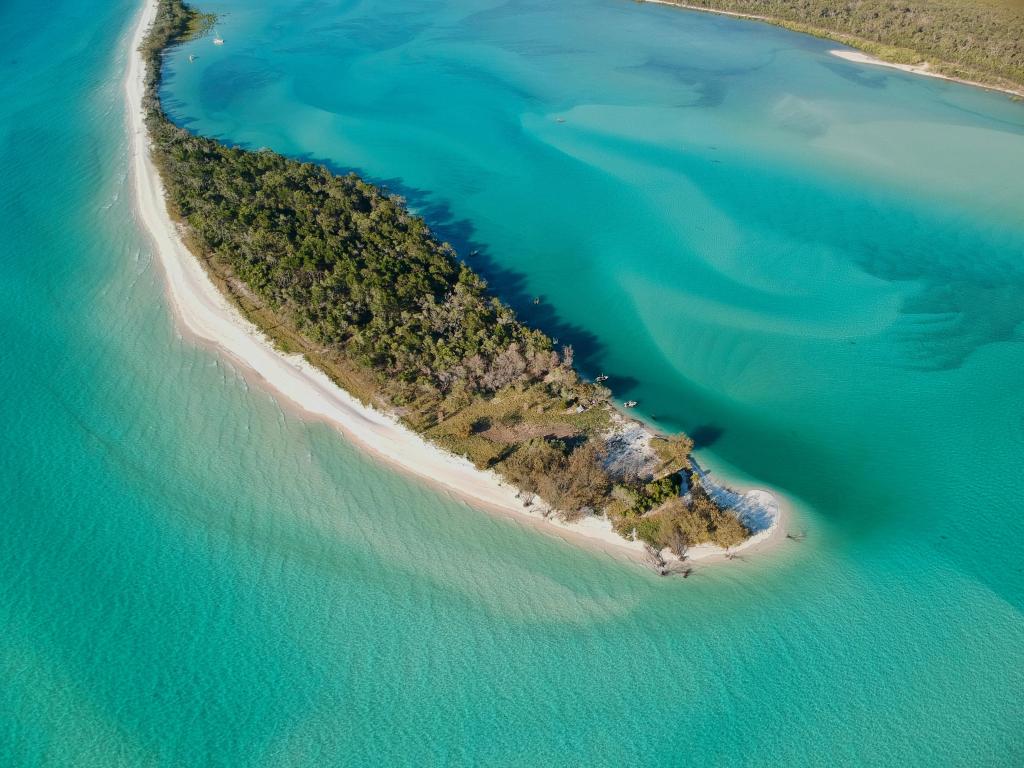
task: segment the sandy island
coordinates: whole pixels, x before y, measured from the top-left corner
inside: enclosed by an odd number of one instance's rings
[[[491,472],[479,470],[466,459],[455,456],[431,444],[387,414],[363,405],[299,355],[284,355],[224,297],[186,246],[167,210],[162,182],[151,158],[143,108],[145,65],[139,49],[157,11],[157,0],[147,0],[132,36],[125,84],[130,140],[130,168],[137,218],[152,239],[156,256],[166,275],[168,296],[180,324],[199,340],[210,343],[258,377],[268,387],[299,407],[304,413],[331,423],[351,440],[393,466],[452,493],[475,506],[507,515],[574,543],[589,544],[611,554],[650,563],[650,553],[642,542],[625,540],[615,532],[606,517],[589,516],[571,525],[543,515],[543,507],[526,507],[515,489]],[[731,552],[763,548],[783,538],[782,510],[776,498],[765,491],[750,491],[744,496],[769,515],[760,515],[758,532]],[[714,562],[726,559],[726,551],[714,546],[695,547],[686,561]]]

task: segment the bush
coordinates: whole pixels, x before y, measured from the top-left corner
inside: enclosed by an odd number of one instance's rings
[[[659,478],[667,475],[691,470],[690,456],[693,448],[693,440],[684,434],[679,434],[668,437],[658,437],[651,440],[651,445],[660,461],[659,466],[654,476]]]
[[[587,508],[598,511],[607,503],[611,484],[597,451],[591,443],[584,443],[569,454],[563,442],[536,438],[519,446],[512,455],[500,465],[499,471],[517,486],[539,496],[558,510],[562,518],[568,520],[578,519]]]
[[[725,548],[737,545],[749,536],[750,532],[733,512],[721,509],[707,494],[698,494],[688,503],[681,497],[673,498],[642,519],[645,540],[657,548],[670,547],[677,555],[683,555],[688,547],[706,543],[712,543]]]

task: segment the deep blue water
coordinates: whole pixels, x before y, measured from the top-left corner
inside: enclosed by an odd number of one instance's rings
[[[617,397],[637,399],[654,424],[691,430],[712,469],[791,497],[805,542],[685,580],[668,580],[476,511],[374,463],[324,425],[304,422],[219,357],[177,334],[156,264],[131,212],[121,82],[135,3],[64,0],[46,9],[17,0],[0,5],[0,350],[0,432],[6,440],[0,476],[0,764],[20,766],[623,765],[1018,765],[1024,762],[1024,538],[1019,487],[1024,446],[1024,107],[995,94],[840,62],[821,41],[750,23],[625,2],[211,2],[225,46],[201,40],[172,55],[164,96],[175,118],[204,134],[357,170],[399,192],[531,319],[575,346],[585,371],[610,373]]]

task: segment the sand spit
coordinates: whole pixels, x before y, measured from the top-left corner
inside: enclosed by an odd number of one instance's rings
[[[259,329],[245,319],[212,282],[197,258],[186,248],[178,227],[167,211],[161,178],[151,159],[143,109],[145,66],[139,47],[156,14],[158,0],[147,0],[131,39],[131,48],[125,83],[130,141],[130,170],[137,218],[153,242],[155,255],[166,276],[167,293],[180,325],[198,340],[213,345],[307,415],[327,421],[352,440],[391,465],[443,489],[476,506],[504,514],[573,543],[595,546],[608,553],[648,563],[652,557],[645,544],[620,538],[606,518],[590,516],[570,525],[548,516],[543,505],[526,503],[516,489],[489,472],[479,470],[468,461],[434,446],[389,415],[359,402],[299,355],[286,355],[277,350]],[[694,559],[724,559],[725,553],[715,546],[694,551]]]

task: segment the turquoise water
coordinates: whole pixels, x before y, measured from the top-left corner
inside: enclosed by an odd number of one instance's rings
[[[61,0],[47,9],[18,0],[0,5],[0,318],[0,434],[0,764],[16,766],[627,765],[1018,765],[1024,762],[1024,543],[1019,496],[1024,440],[1024,107],[992,94],[847,64],[827,55],[828,44],[757,25],[624,2],[496,3],[216,2],[224,48],[202,41],[174,54],[165,95],[176,118],[211,136],[323,160],[391,185],[489,275],[496,290],[576,349],[586,371],[610,373],[617,397],[638,399],[647,419],[695,432],[713,469],[786,492],[808,537],[772,556],[672,581],[473,510],[367,459],[326,426],[304,422],[221,358],[177,334],[150,248],[131,215],[120,81],[134,1]]]

